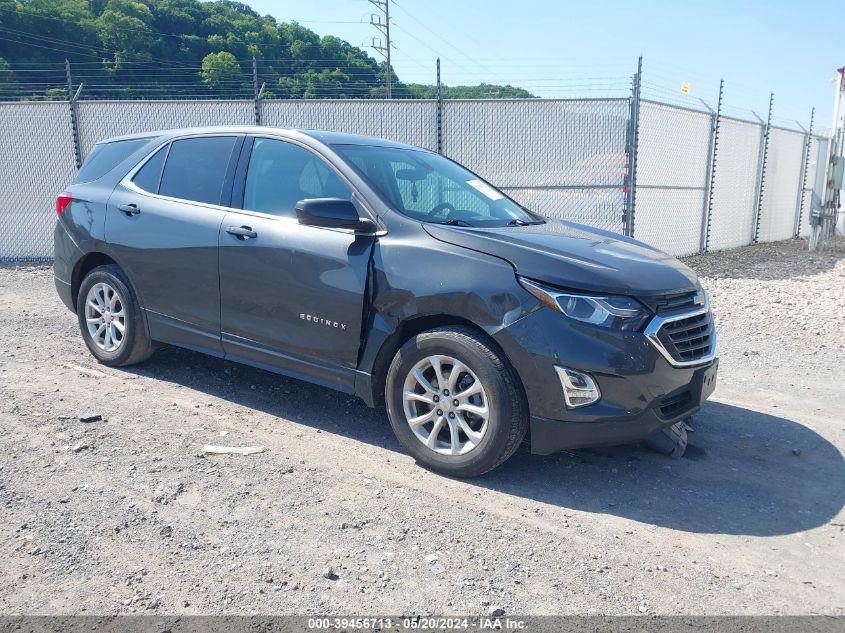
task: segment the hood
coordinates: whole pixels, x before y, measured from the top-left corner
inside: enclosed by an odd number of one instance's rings
[[[558,220],[549,220],[544,224],[515,227],[476,228],[423,224],[424,229],[435,239],[505,259],[511,263],[520,275],[566,289],[581,290],[600,293],[648,296],[697,290],[699,286],[695,273],[675,258],[638,241],[617,234],[570,222]]]

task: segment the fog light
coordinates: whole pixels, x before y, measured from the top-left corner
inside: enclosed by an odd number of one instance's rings
[[[567,368],[555,366],[555,368],[559,376],[563,390],[566,406],[571,409],[586,406],[597,402],[601,396],[599,388],[592,377],[588,374],[580,372]]]

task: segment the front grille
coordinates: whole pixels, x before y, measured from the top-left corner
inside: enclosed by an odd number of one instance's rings
[[[647,297],[639,297],[640,301],[646,304],[651,310],[657,314],[662,314],[678,310],[690,308],[696,306],[695,300],[698,293],[697,291]]]
[[[664,347],[675,360],[684,363],[697,361],[709,355],[713,342],[713,328],[712,315],[709,311],[677,320],[665,322],[657,333],[657,337]]]
[[[665,419],[673,418],[689,408],[693,398],[688,390],[683,392],[666,398],[661,402],[660,409],[661,416]]]

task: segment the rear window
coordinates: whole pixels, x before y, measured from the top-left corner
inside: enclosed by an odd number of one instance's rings
[[[236,140],[234,136],[221,136],[219,137],[200,137],[174,141],[171,146],[160,182],[159,193],[165,196],[186,200],[214,204],[219,204],[228,163]]]
[[[84,162],[74,181],[75,183],[90,182],[100,178],[135,151],[147,143],[149,138],[127,140],[96,144]]]

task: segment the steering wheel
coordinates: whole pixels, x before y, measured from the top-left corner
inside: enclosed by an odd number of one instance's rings
[[[448,210],[448,213],[444,217],[444,219],[450,219],[451,215],[456,212],[456,208],[451,203],[447,202],[442,202],[433,207],[429,214],[429,215],[433,216],[437,216],[440,212],[444,210]]]

